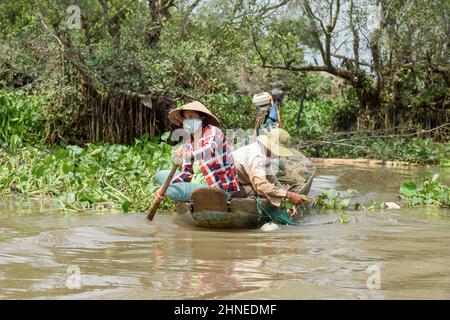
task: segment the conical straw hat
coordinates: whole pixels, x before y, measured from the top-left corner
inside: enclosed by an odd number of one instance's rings
[[[285,157],[289,157],[294,155],[289,149],[291,141],[291,138],[288,132],[283,129],[278,128],[274,128],[266,135],[262,135],[258,136],[257,140],[274,154],[278,156]]]
[[[197,101],[193,101],[178,108],[170,111],[168,117],[170,121],[171,122],[176,125],[181,126],[183,122],[183,118],[181,115],[181,111],[184,110],[188,110],[200,112],[206,115],[209,119],[209,123],[212,125],[216,126],[220,126],[220,122],[218,118],[213,114],[212,114],[210,110],[205,107],[201,102]]]

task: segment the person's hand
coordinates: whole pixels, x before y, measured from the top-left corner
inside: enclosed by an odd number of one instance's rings
[[[186,151],[183,146],[178,147],[175,151],[172,151],[172,159],[173,163],[178,164],[184,163],[183,162],[183,160],[187,160],[188,162],[192,159],[193,155],[192,151]]]
[[[184,147],[182,146],[181,146],[175,151],[175,155],[181,158],[183,155],[184,151]]]
[[[162,186],[156,191],[154,199],[155,202],[160,202],[164,200],[165,199],[165,195],[162,194]]]
[[[181,164],[182,160],[180,154],[179,156],[180,151],[182,148],[182,146],[181,146],[176,149],[173,149],[171,153],[172,161],[175,164]]]
[[[289,208],[290,218],[295,218],[298,213],[297,207],[295,206],[293,206],[290,210]]]
[[[193,155],[192,151],[186,151],[182,146],[178,148],[175,153],[177,157],[179,157],[183,159],[190,159],[194,156]]]
[[[291,192],[287,192],[287,197],[294,205],[298,205],[299,204],[308,202],[309,198],[306,196],[296,193]]]

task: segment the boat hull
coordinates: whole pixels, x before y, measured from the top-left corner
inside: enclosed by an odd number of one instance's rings
[[[210,203],[214,197],[211,188],[201,188],[205,190],[196,190],[197,202],[193,194],[193,201],[189,202],[176,202],[176,213],[175,223],[188,224],[203,228],[223,229],[258,228],[266,222],[264,219],[260,219],[257,211],[256,200],[252,198],[236,198],[229,201],[218,202],[216,207]],[[286,168],[284,171],[292,178],[291,185],[284,186],[289,190],[306,195],[309,193],[316,170],[313,162],[298,151],[294,150],[294,157],[289,158],[286,162]],[[263,207],[272,207],[268,200],[262,199],[261,203]],[[304,208],[298,206],[298,210],[302,211]],[[201,205],[201,200],[207,205]],[[217,190],[214,192],[223,192]]]

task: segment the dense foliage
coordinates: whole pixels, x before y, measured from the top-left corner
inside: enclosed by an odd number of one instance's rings
[[[153,201],[152,196],[157,187],[154,178],[157,168],[167,168],[171,162],[170,154],[172,147],[163,141],[148,141],[148,135],[135,142],[132,146],[102,144],[104,145],[89,144],[84,148],[74,145],[45,149],[33,147],[26,147],[12,155],[0,150],[0,197],[14,196],[24,199],[49,199],[63,208],[76,210],[95,209],[103,210],[108,208],[124,211],[147,211]]]
[[[37,99],[28,97],[25,93],[17,92],[10,92],[0,91],[0,147],[8,149],[13,151],[27,143],[32,144],[39,144],[43,138],[44,118],[42,102]]]
[[[370,133],[365,130],[350,132],[336,132],[332,131],[334,117],[343,103],[338,99],[320,99],[316,98],[305,101],[301,115],[298,129],[296,125],[301,102],[291,101],[285,103],[281,113],[285,129],[294,137],[300,149],[310,156],[328,158],[364,158],[384,160],[395,160],[421,164],[435,164],[445,167],[449,166],[450,145],[447,141],[438,142],[431,138],[421,137],[421,131],[417,128],[412,131],[394,133],[390,131],[377,131]],[[413,133],[418,130],[417,134]]]
[[[336,118],[336,125],[341,130],[376,129],[419,124],[423,127],[429,129],[449,121],[449,89],[450,84],[449,45],[448,35],[450,26],[449,22],[450,2],[438,0],[429,1],[426,6],[413,1],[396,0],[392,1],[350,0],[346,1],[309,0],[291,1],[284,17],[270,24],[261,23],[254,33],[256,39],[255,48],[262,63],[266,68],[296,72],[319,72],[331,74],[342,79],[341,90],[347,99],[346,108],[342,108]],[[314,52],[307,63],[305,57],[307,52]]]
[[[151,96],[155,129],[150,134],[166,131],[165,113],[160,110],[166,108],[165,99],[180,101],[199,99],[217,105],[222,114],[234,113],[236,105],[258,91],[281,87],[295,100],[305,92],[310,99],[324,98],[325,91],[346,98],[332,106],[335,111],[332,123],[335,130],[373,130],[418,125],[422,128],[429,129],[448,122],[450,73],[448,58],[449,3],[441,0],[428,1],[427,6],[417,6],[413,0],[378,1],[374,0],[310,1],[268,1],[170,0],[154,1],[100,0],[62,1],[43,0],[37,5],[25,0],[4,0],[0,4],[0,61],[0,87],[20,88],[44,97],[52,127],[50,141],[55,142],[62,137],[76,142],[83,137],[93,139],[93,133],[88,135],[96,109],[103,105],[102,113],[111,114],[110,119],[99,119],[98,126],[115,127],[122,124],[115,118],[124,115],[116,110],[131,108],[136,96],[145,101]],[[98,137],[110,141],[121,140],[113,135],[102,134]],[[340,79],[332,84],[323,78],[324,73]],[[323,90],[317,95],[317,82],[323,83]],[[234,98],[222,102],[224,96]]]

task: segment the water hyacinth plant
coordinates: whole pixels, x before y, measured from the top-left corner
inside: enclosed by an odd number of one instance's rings
[[[347,193],[349,197],[345,197],[341,193],[334,189],[322,191],[319,195],[316,196],[314,204],[315,207],[325,210],[338,210],[340,215],[339,220],[339,224],[347,224],[351,221],[349,215],[347,211],[351,208],[352,195],[359,192],[355,189],[348,189]],[[354,203],[354,209],[356,210],[362,206],[358,203]]]
[[[411,181],[404,183],[400,188],[400,193],[402,197],[407,201],[408,205],[413,206],[420,206],[427,205],[425,206],[444,207],[450,207],[450,187],[439,182],[439,174],[435,174],[431,177],[427,177],[421,180],[416,184],[415,182]]]
[[[345,197],[339,192],[334,189],[329,189],[331,190],[326,190],[321,192],[320,194],[316,196],[315,201],[315,207],[326,209],[343,210],[349,209],[351,201],[351,196],[359,192],[355,189],[348,189],[347,192],[350,197],[348,198]],[[358,203],[354,204],[356,210],[361,204]]]
[[[136,140],[133,146],[105,144],[88,144],[84,148],[73,145],[48,149],[40,149],[32,147],[27,147],[20,150],[13,156],[5,152],[0,153],[0,196],[4,197],[13,195],[25,199],[49,199],[59,204],[65,209],[77,210],[110,208],[126,212],[131,211],[145,211],[151,206],[153,192],[158,188],[154,181],[154,175],[158,168],[166,168],[170,166],[171,160],[170,156],[172,147],[164,141],[154,140],[148,142],[148,136],[144,135],[141,139]],[[171,204],[167,199],[163,204],[163,208]]]
[[[43,139],[43,127],[42,100],[35,97],[30,97],[22,92],[11,92],[0,89],[0,147],[8,150],[13,151],[21,147],[25,144],[39,144]]]

